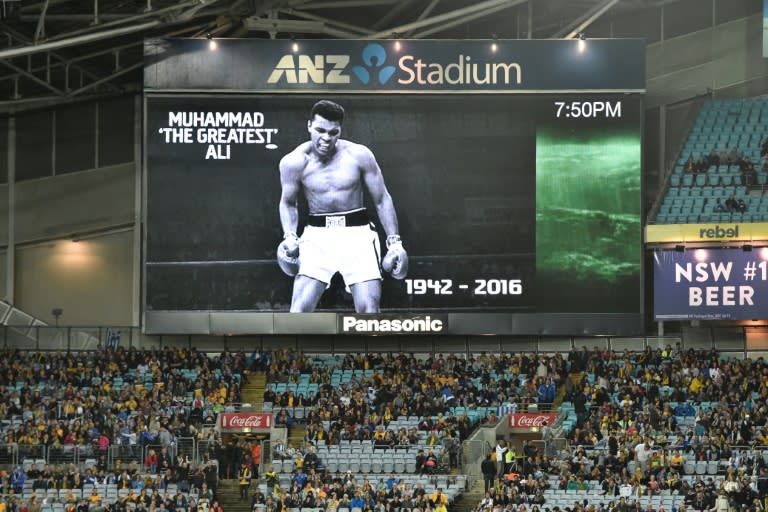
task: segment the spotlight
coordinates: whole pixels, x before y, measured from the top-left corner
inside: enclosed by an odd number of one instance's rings
[[[586,47],[586,39],[584,33],[579,33],[579,37],[578,41],[577,46],[579,53],[583,53],[585,51]]]
[[[394,48],[396,52],[400,52],[402,47],[402,44],[400,40],[400,36],[398,33],[394,33],[393,36],[395,40],[394,44]]]
[[[685,245],[679,244],[675,246],[675,251],[678,252],[684,252],[685,250]]]
[[[206,33],[206,38],[209,40],[213,39],[213,35],[209,32],[210,33]]]
[[[493,42],[491,45],[491,51],[492,53],[496,53],[498,49],[497,41],[497,37],[496,34],[493,34]]]
[[[291,37],[292,42],[292,46],[291,46],[293,54],[294,53],[298,53],[299,49],[299,46],[297,42],[296,41],[294,36]]]

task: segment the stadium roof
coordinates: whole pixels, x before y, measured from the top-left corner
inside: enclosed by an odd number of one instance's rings
[[[382,39],[391,38],[482,39],[551,38],[576,37],[583,32],[590,37],[644,37],[652,41],[661,30],[664,9],[691,2],[681,0],[38,0],[0,0],[2,20],[0,27],[7,43],[0,51],[0,111],[10,111],[69,102],[96,95],[112,95],[141,90],[142,41],[149,37],[285,38],[317,38]],[[735,4],[746,4],[739,8],[749,15],[759,0],[712,0],[714,5],[733,10]],[[702,18],[701,9],[694,9],[690,19]],[[705,7],[697,0],[696,7]],[[710,24],[716,19],[713,11]]]

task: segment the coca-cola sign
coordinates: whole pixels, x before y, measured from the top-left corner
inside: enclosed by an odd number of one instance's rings
[[[511,413],[509,416],[509,424],[510,428],[521,429],[525,429],[542,428],[545,423],[550,426],[553,425],[558,415],[554,413]]]
[[[220,425],[222,429],[233,430],[241,430],[247,428],[253,430],[269,430],[272,425],[272,414],[242,413],[222,413],[219,415],[220,421]]]

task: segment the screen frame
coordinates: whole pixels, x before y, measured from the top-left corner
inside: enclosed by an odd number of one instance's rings
[[[588,313],[462,312],[442,314],[447,318],[445,329],[438,332],[391,332],[345,333],[341,327],[345,317],[358,316],[350,312],[295,313],[256,311],[184,311],[147,309],[148,167],[147,143],[148,131],[148,99],[160,97],[231,97],[239,95],[312,94],[325,95],[398,94],[391,90],[381,91],[366,89],[340,90],[304,90],[286,89],[248,90],[189,88],[147,88],[145,75],[145,88],[142,100],[142,158],[141,217],[142,221],[141,274],[141,308],[142,329],[146,334],[259,335],[327,335],[337,334],[380,335],[384,334],[473,335],[530,335],[553,336],[573,335],[598,336],[602,335],[623,336],[639,335],[644,331],[645,309],[645,274],[643,236],[644,211],[643,198],[645,185],[644,172],[644,87],[628,89],[572,89],[518,90],[475,90],[403,91],[407,93],[432,94],[513,94],[517,95],[542,94],[592,95],[620,93],[638,95],[640,112],[639,131],[641,140],[640,159],[640,219],[641,223],[638,261],[640,265],[638,311],[629,313]],[[429,313],[415,310],[409,317],[421,317]]]

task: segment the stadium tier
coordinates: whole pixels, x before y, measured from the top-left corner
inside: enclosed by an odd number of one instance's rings
[[[765,193],[765,186],[768,182],[765,156],[768,116],[768,101],[764,98],[731,100],[710,100],[703,105],[670,175],[669,186],[661,202],[655,221],[660,224],[689,223],[758,222],[768,221],[768,197]]]

